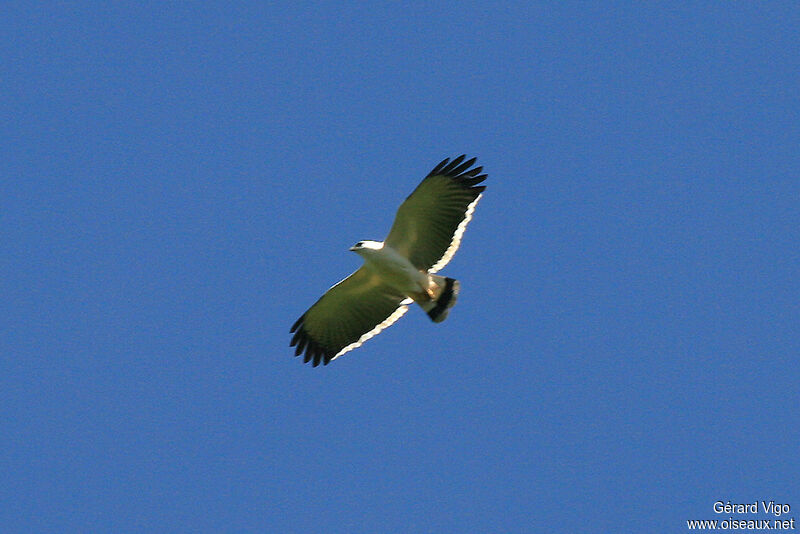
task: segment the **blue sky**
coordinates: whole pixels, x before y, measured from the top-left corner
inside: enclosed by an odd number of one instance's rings
[[[164,4],[159,2],[38,5],[5,3],[0,21],[0,133],[3,317],[0,333],[0,522],[6,532],[632,532],[685,531],[687,519],[726,519],[712,510],[714,501],[789,503],[798,516],[800,355],[800,145],[800,11],[794,3],[564,3]],[[360,239],[383,239],[400,202],[441,158],[474,155],[489,174],[486,191],[458,254],[443,273],[462,281],[460,301],[442,325],[413,308],[397,325],[323,369],[303,365],[288,346],[290,326],[326,289],[361,264],[347,248]]]

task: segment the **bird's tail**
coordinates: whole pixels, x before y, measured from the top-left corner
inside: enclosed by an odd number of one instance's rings
[[[438,323],[443,321],[447,318],[449,311],[456,303],[460,287],[460,283],[456,280],[452,278],[435,275],[430,275],[433,298],[424,302],[419,302],[420,305],[430,318],[434,322]]]

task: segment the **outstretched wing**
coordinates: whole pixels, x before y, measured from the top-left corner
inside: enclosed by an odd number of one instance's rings
[[[295,355],[299,355],[305,351],[304,362],[312,361],[312,365],[316,367],[322,361],[326,366],[331,360],[357,347],[395,322],[408,310],[407,304],[413,301],[391,290],[362,266],[356,271],[332,287],[294,323],[290,331],[294,335],[289,346],[296,346]]]
[[[464,232],[485,187],[476,185],[486,180],[487,174],[481,174],[482,167],[470,168],[475,163],[476,157],[464,162],[465,154],[452,160],[446,159],[436,166],[403,203],[398,210],[396,217],[385,243],[409,259],[414,266],[421,270],[436,272],[444,267],[454,255],[459,246]]]

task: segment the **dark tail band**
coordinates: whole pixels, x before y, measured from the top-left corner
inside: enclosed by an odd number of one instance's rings
[[[439,322],[445,318],[447,310],[451,307],[451,302],[456,294],[454,290],[456,283],[455,279],[447,277],[445,280],[445,286],[434,307],[430,309],[427,313],[431,320],[435,322]]]

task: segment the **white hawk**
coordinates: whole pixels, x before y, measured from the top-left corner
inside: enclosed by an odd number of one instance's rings
[[[289,346],[296,346],[295,356],[305,353],[304,360],[315,366],[325,364],[362,344],[398,320],[408,309],[408,303],[417,302],[434,322],[443,321],[456,301],[460,286],[458,280],[434,274],[449,262],[459,247],[463,234],[485,187],[477,185],[487,178],[480,167],[471,168],[477,158],[464,161],[465,154],[450,161],[448,157],[437,165],[401,205],[385,242],[361,241],[349,249],[363,257],[364,263],[359,269],[332,287],[294,323],[289,333],[295,333]]]

